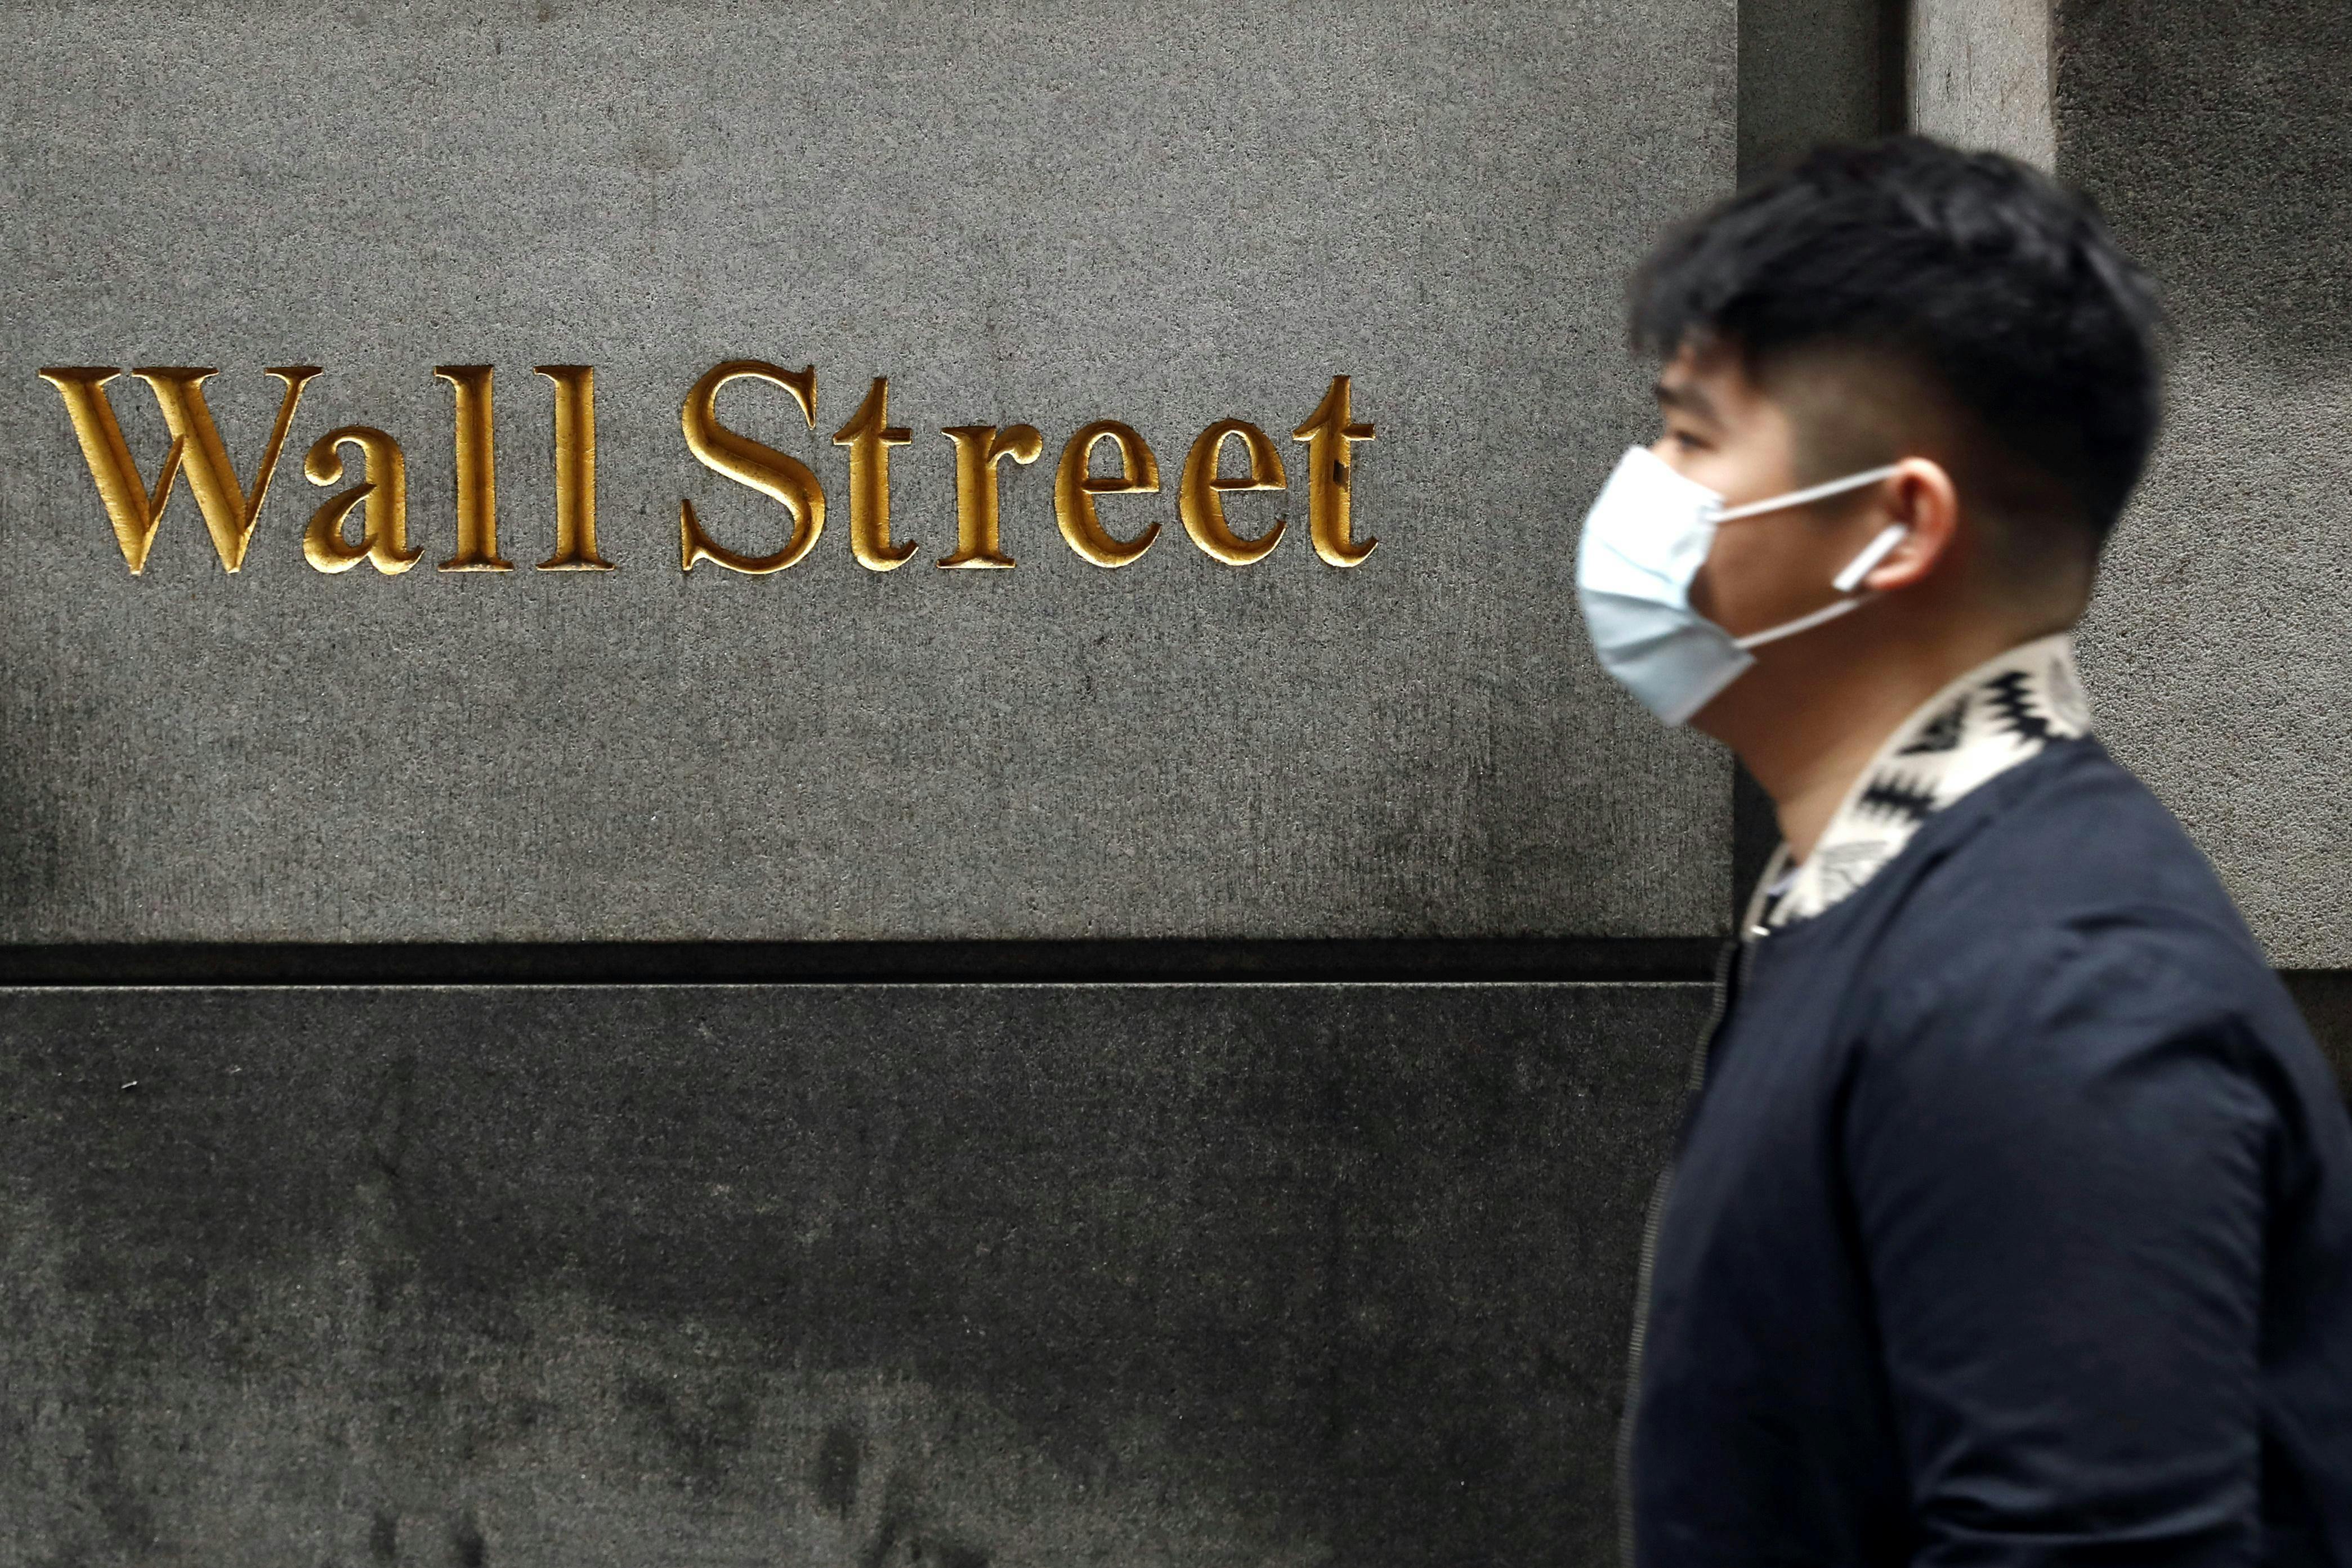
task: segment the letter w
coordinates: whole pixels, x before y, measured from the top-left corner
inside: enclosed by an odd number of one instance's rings
[[[217,371],[208,368],[155,367],[131,371],[153,392],[173,440],[152,493],[127,447],[104,385],[121,372],[112,367],[64,367],[41,370],[38,374],[59,391],[129,568],[141,574],[176,475],[183,469],[226,571],[238,572],[302,392],[320,367],[297,366],[268,370],[286,389],[249,498],[239,482],[202,392],[202,382]]]

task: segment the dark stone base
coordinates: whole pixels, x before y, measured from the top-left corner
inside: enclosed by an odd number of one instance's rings
[[[0,1183],[0,1509],[7,1562],[237,1563],[1583,1563],[1612,1551],[1612,1450],[1641,1207],[1664,1153],[1706,991],[1691,985],[866,986],[68,989],[0,991],[6,1124]]]

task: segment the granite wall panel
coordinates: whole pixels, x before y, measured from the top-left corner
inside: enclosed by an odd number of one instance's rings
[[[1571,608],[1575,526],[1592,486],[1646,420],[1646,378],[1622,350],[1622,275],[1665,220],[1729,188],[1734,162],[1734,7],[1717,0],[1503,5],[587,4],[41,5],[0,13],[0,941],[566,940],[1708,934],[1726,918],[1727,765],[1699,740],[1664,734],[1598,671]],[[241,572],[224,573],[184,479],[133,578],[45,367],[217,365],[206,390],[239,483],[250,486],[281,394],[265,366],[322,365],[304,394]],[[779,386],[738,382],[719,400],[724,422],[812,467],[831,499],[825,529],[799,564],[767,577],[679,567],[681,500],[739,553],[782,546],[784,508],[697,465],[679,429],[688,386],[738,356],[816,371],[813,423]],[[314,571],[301,541],[329,489],[304,481],[310,444],[351,422],[386,430],[404,449],[412,570]],[[1100,503],[1108,529],[1161,535],[1135,565],[1106,570],[1066,549],[1055,526],[1054,472],[1066,438],[1102,417],[1132,423],[1156,450],[1163,489]],[[1287,495],[1231,495],[1235,530],[1289,529],[1259,565],[1226,566],[1190,542],[1175,498],[1192,441],[1225,416],[1261,424],[1286,461]],[[439,572],[456,549],[453,393],[436,366],[494,365],[497,511],[511,573]],[[536,571],[556,543],[550,363],[594,366],[596,541],[612,572]],[[1289,439],[1339,373],[1353,377],[1353,526],[1377,551],[1342,570],[1309,548],[1307,448]],[[1037,427],[1043,456],[1002,466],[1004,570],[941,570],[959,521],[950,425]],[[888,573],[852,559],[844,428],[877,375],[889,377],[894,541],[920,549]],[[127,373],[107,387],[146,481],[169,445],[153,396]]]
[[[72,988],[0,991],[0,1563],[549,1564],[1456,1563],[1601,1561],[1613,1549],[1612,1448],[1641,1217],[1708,998],[1698,985],[1333,986]]]

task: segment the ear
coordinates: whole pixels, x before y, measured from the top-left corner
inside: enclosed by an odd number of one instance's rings
[[[1910,456],[1900,461],[1880,489],[1886,522],[1906,529],[1900,542],[1862,580],[1863,586],[1878,593],[1912,588],[1952,565],[1959,526],[1957,489],[1947,469],[1932,459]]]

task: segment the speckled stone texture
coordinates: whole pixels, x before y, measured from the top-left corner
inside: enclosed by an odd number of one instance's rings
[[[10,6],[0,17],[0,940],[473,940],[1566,934],[1671,936],[1718,930],[1727,904],[1728,767],[1700,740],[1664,733],[1598,671],[1571,608],[1575,524],[1616,452],[1647,425],[1645,375],[1622,351],[1622,276],[1664,222],[1727,191],[1734,165],[1733,8],[1716,0],[1430,5],[556,4]],[[216,364],[215,412],[248,481],[278,395],[263,366],[320,363],[240,576],[218,567],[183,483],[142,579],[129,576],[44,365]],[[833,506],[814,554],[770,579],[677,570],[680,497],[738,550],[781,543],[782,509],[696,465],[679,434],[679,404],[698,373],[736,355],[818,371],[815,432],[776,388],[729,388],[721,417],[815,466]],[[389,429],[407,450],[415,570],[320,576],[302,560],[308,444],[352,420]],[[1191,440],[1223,415],[1258,422],[1286,455],[1291,494],[1232,498],[1237,528],[1291,519],[1279,549],[1247,570],[1213,562],[1178,527],[1174,490]],[[1099,416],[1129,421],[1155,445],[1166,489],[1102,505],[1115,532],[1162,525],[1150,555],[1115,572],[1082,561],[1054,527],[1052,469],[1067,435]],[[512,576],[436,573],[454,544],[451,400],[435,365],[498,366],[498,496]],[[531,571],[552,544],[550,362],[595,365],[602,576]],[[1288,437],[1341,371],[1378,439],[1356,449],[1354,515],[1379,550],[1352,571],[1321,565],[1307,539],[1305,450]],[[1006,572],[936,570],[954,542],[951,424],[1018,421],[1045,432],[1045,458],[1004,472]],[[891,377],[896,536],[922,549],[887,576],[853,563],[840,428],[877,374]],[[149,392],[126,376],[113,389],[151,479],[165,443]]]
[[[2154,0],[2125,5],[2061,0],[2054,17],[2057,171],[2098,197],[2125,243],[2159,278],[2179,330],[2169,384],[2169,429],[2142,492],[2118,533],[2084,640],[2084,671],[2109,747],[2145,777],[2192,830],[2282,967],[2352,967],[2352,11],[2335,0],[2237,5]]]
[[[1251,1564],[1600,1563],[1612,1551],[1612,1457],[1641,1215],[1708,998],[1703,986],[902,987],[10,990],[0,1000],[0,1563],[521,1564]]]
[[[1908,113],[1912,128],[1960,147],[1993,149],[2050,172],[2055,162],[2049,0],[1911,0],[1906,53]]]

